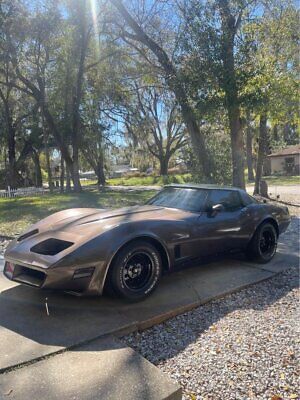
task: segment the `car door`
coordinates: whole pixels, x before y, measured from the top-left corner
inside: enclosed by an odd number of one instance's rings
[[[169,233],[169,239],[172,243],[172,247],[174,248],[175,262],[176,264],[195,259],[199,256],[199,232],[198,230],[199,218],[201,214],[205,210],[208,191],[204,189],[190,188],[183,189],[177,189],[179,194],[176,198],[176,206],[182,211],[179,219],[176,223],[176,228]]]
[[[243,203],[240,195],[237,190],[215,189],[211,189],[208,194],[206,206],[206,211],[201,214],[198,219],[196,228],[198,237],[198,242],[199,256],[223,252],[231,249],[243,247],[248,239],[247,229],[247,225],[250,215]],[[221,211],[213,212],[212,207],[220,203],[222,207]]]

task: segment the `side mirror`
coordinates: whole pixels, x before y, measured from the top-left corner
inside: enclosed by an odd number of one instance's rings
[[[217,205],[213,205],[211,209],[213,213],[216,213],[224,210],[224,206],[221,204],[215,204]]]
[[[209,207],[208,211],[208,215],[211,217],[213,217],[217,215],[218,213],[219,212],[224,210],[224,206],[221,204],[218,204],[214,205],[210,207]]]

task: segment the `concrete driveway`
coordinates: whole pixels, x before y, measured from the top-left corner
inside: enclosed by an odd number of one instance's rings
[[[279,272],[292,266],[298,265],[299,244],[298,231],[299,220],[294,219],[293,224],[293,229],[280,237],[277,256],[268,264],[262,265],[248,262],[240,255],[230,258],[223,258],[203,262],[163,277],[161,284],[155,293],[145,301],[135,304],[129,304],[117,299],[105,298],[78,298],[67,294],[41,291],[37,289],[20,285],[9,281],[1,274],[0,279],[0,372],[6,374],[17,367],[33,363],[47,356],[63,352],[67,349],[73,349],[95,339],[100,339],[109,335],[116,335],[146,328],[215,298],[268,278]],[[57,355],[50,360],[60,360]],[[46,302],[48,307],[49,315],[47,314]],[[77,356],[76,360],[80,363]]]

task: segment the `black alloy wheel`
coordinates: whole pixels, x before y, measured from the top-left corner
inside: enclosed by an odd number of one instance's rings
[[[122,297],[132,301],[137,301],[144,298],[154,291],[160,279],[162,272],[162,262],[160,254],[156,247],[144,240],[138,240],[133,242],[121,249],[114,259],[109,271],[109,275],[110,283],[116,293]]]
[[[254,235],[246,251],[246,253],[249,259],[256,261],[260,263],[266,263],[270,261],[274,256],[276,252],[278,235],[276,230],[273,224],[266,222],[259,226]]]

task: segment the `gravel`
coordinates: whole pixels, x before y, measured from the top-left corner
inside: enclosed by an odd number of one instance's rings
[[[298,399],[299,377],[299,328],[298,323],[299,279],[298,268],[292,268],[266,281],[259,283],[241,291],[211,302],[140,333],[136,333],[123,337],[124,342],[139,352],[172,378],[181,384],[184,394],[183,399],[195,400],[214,399],[230,400],[247,399]]]
[[[290,215],[295,216],[300,216],[300,186],[297,193],[297,191],[294,193],[282,193],[280,196],[280,200],[290,204],[286,204],[289,210]],[[283,205],[285,204],[278,203],[278,205]],[[275,196],[271,194],[271,197],[275,197]]]
[[[3,255],[6,248],[9,242],[9,240],[5,239],[0,237],[0,256],[2,256]]]

